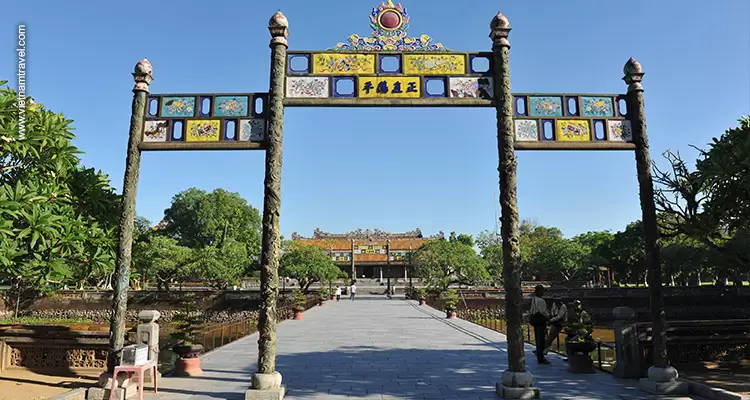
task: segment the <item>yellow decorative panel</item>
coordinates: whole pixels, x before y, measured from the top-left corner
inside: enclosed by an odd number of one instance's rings
[[[375,54],[349,54],[329,53],[313,54],[312,71],[313,74],[348,75],[371,74],[376,73],[375,66]]]
[[[358,97],[363,98],[419,98],[421,94],[421,81],[420,77],[399,76],[395,77],[371,76],[361,76],[359,80]]]
[[[404,65],[403,72],[407,74],[436,75],[455,74],[466,74],[466,59],[465,55],[457,54],[403,54],[403,61]]]
[[[591,141],[591,136],[590,122],[586,120],[557,120],[557,134],[556,141]]]
[[[220,120],[188,120],[187,125],[186,142],[193,142],[218,141],[220,140]]]

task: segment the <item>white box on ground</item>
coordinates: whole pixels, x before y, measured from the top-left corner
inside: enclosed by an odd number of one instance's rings
[[[148,363],[148,345],[142,344],[133,345],[125,346],[122,351],[121,365],[136,365],[134,366],[142,365]]]

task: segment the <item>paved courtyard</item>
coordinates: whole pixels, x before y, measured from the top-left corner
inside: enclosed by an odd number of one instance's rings
[[[295,400],[328,399],[497,399],[494,387],[507,363],[507,353],[504,335],[462,320],[446,320],[443,313],[427,307],[418,307],[415,302],[395,299],[387,300],[381,297],[330,302],[305,312],[303,320],[282,322],[278,327],[278,346],[277,367],[289,391],[286,399]],[[257,360],[257,333],[221,348],[202,357],[203,376],[199,378],[162,378],[159,394],[148,393],[146,399],[204,400],[213,399],[243,399]],[[550,357],[552,365],[538,365],[527,346],[527,364],[544,399],[576,400],[593,399],[650,399],[637,389],[634,381],[620,381],[605,373],[579,375],[567,373],[565,362],[554,356]]]

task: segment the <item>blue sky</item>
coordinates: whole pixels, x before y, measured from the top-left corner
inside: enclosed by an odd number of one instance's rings
[[[122,2],[39,0],[6,4],[0,19],[2,34],[0,77],[14,82],[16,24],[27,24],[28,94],[73,120],[84,163],[107,172],[118,191],[122,185],[133,82],[130,73],[136,62],[146,56],[154,66],[152,93],[267,92],[270,54],[267,20],[279,7],[290,20],[290,50],[325,50],[353,33],[369,36],[368,14],[377,1],[184,1]],[[647,120],[653,158],[658,160],[666,149],[678,150],[691,160],[696,156],[689,144],[704,145],[750,111],[750,2],[743,0],[696,1],[692,0],[568,1],[411,0],[403,2],[411,16],[409,36],[427,33],[450,49],[461,51],[489,51],[489,22],[498,9],[509,17],[512,27],[510,42],[513,92],[623,93],[622,66],[631,55],[644,65]],[[400,233],[419,227],[427,234],[455,231],[473,234],[495,227],[498,189],[496,126],[494,109],[289,108],[285,114],[281,230],[287,238],[293,231],[307,236],[317,227],[333,233],[371,227]],[[619,230],[641,216],[633,152],[518,152],[518,188],[520,217],[559,227],[567,237],[591,230]],[[157,223],[174,194],[190,187],[236,191],[262,211],[264,154],[260,152],[144,152],[142,159],[137,212]]]

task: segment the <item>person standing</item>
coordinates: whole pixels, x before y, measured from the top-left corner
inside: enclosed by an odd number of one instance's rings
[[[352,282],[350,289],[350,297],[352,301],[354,301],[356,292],[356,286],[355,282]]]
[[[340,286],[337,286],[335,292],[336,301],[338,302],[340,299],[342,292],[342,290]]]
[[[528,321],[532,325],[534,329],[536,349],[535,352],[536,357],[539,364],[547,364],[551,363],[545,358],[545,353],[547,330],[547,323],[549,319],[546,302],[543,298],[544,288],[542,285],[537,285],[535,288],[534,294],[531,299],[531,304]]]
[[[550,318],[550,329],[549,336],[547,340],[544,352],[545,356],[548,353],[551,346],[562,330],[564,325],[567,321],[568,312],[567,311],[567,307],[561,299],[558,297],[553,300],[553,309],[552,318]]]

